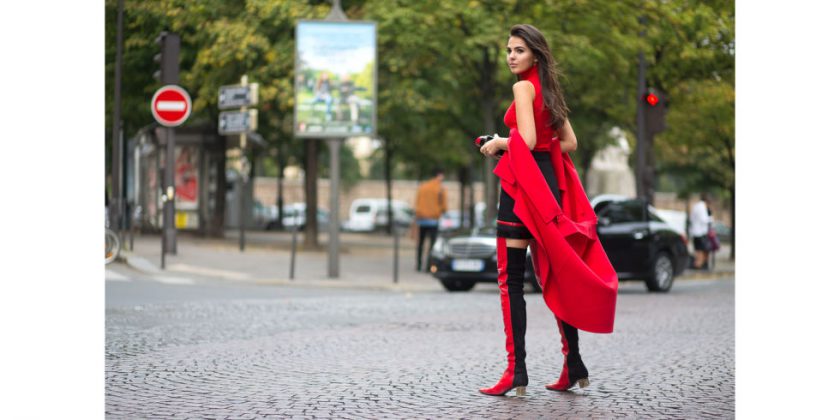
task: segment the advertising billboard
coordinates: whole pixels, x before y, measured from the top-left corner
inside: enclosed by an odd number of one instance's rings
[[[294,124],[296,137],[321,138],[376,134],[376,26],[374,22],[357,22],[299,21],[296,28],[296,58]]]

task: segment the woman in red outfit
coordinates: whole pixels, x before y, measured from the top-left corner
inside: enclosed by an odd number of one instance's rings
[[[480,147],[481,154],[498,159],[497,152],[506,151],[495,172],[502,180],[497,223],[497,254],[500,291],[509,365],[497,385],[479,390],[486,395],[503,395],[515,387],[517,395],[523,395],[528,381],[525,362],[526,307],[523,293],[526,250],[530,244],[536,267],[539,253],[540,266],[535,268],[543,287],[553,292],[544,296],[555,315],[561,335],[562,349],[565,359],[559,381],[545,386],[548,390],[565,391],[577,384],[581,388],[589,386],[588,372],[580,356],[578,345],[578,329],[566,320],[585,320],[579,327],[596,332],[611,332],[617,283],[615,274],[605,255],[588,253],[593,242],[601,252],[600,242],[592,238],[591,220],[578,221],[571,212],[580,213],[582,192],[567,187],[565,182],[577,182],[577,174],[564,178],[563,158],[572,163],[565,154],[577,149],[577,140],[568,118],[568,109],[558,81],[554,59],[544,37],[537,28],[525,24],[512,26],[507,46],[507,64],[519,80],[512,87],[514,100],[503,119],[511,132],[510,138],[496,137]],[[565,294],[578,293],[570,298],[594,302],[594,306],[587,303],[587,308],[576,308],[566,303],[570,297],[555,298],[559,288]],[[557,214],[545,215],[546,201],[556,201]],[[564,256],[550,257],[557,253],[573,254],[574,264]],[[563,246],[557,247],[557,238],[562,240]],[[597,314],[586,313],[594,308]],[[574,281],[572,288],[564,286]],[[573,211],[563,207],[577,207]],[[506,182],[507,177],[517,182]],[[589,323],[590,318],[600,323]]]

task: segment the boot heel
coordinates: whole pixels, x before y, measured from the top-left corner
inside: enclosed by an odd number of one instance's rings
[[[590,380],[589,382],[588,378],[583,378],[578,381],[578,385],[581,389],[586,387],[590,385]]]
[[[519,386],[515,388],[515,395],[518,396],[525,396],[526,394],[526,386]]]

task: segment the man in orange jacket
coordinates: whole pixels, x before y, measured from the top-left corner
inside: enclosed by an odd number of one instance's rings
[[[423,249],[426,236],[430,237],[429,249],[426,260],[425,270],[429,271],[430,253],[431,249],[435,242],[438,231],[438,221],[440,217],[447,209],[446,205],[447,201],[446,192],[442,184],[444,177],[443,170],[436,168],[434,177],[420,184],[417,193],[415,203],[415,213],[416,223],[419,229],[417,251],[417,271],[423,270]]]

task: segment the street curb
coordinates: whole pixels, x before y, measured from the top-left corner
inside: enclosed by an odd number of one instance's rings
[[[387,291],[404,293],[421,292],[430,292],[444,290],[438,282],[427,284],[389,283],[362,283],[339,279],[332,280],[326,279],[294,280],[283,278],[259,278],[242,282],[241,284],[246,284],[272,286],[287,286],[312,288],[349,289],[379,291]],[[162,269],[145,258],[123,250],[115,261],[124,263],[131,268],[144,274],[158,277],[162,276],[177,275],[185,276],[191,280],[201,282],[209,280],[226,282],[233,284],[238,284],[228,279],[211,277],[186,275],[182,273],[175,273]],[[734,269],[709,272],[685,272],[674,279],[678,281],[695,280],[718,280],[724,278],[734,278]]]
[[[706,272],[684,273],[677,277],[677,279],[684,280],[713,280],[730,277],[734,278],[735,274],[735,270],[727,270],[725,271]]]

